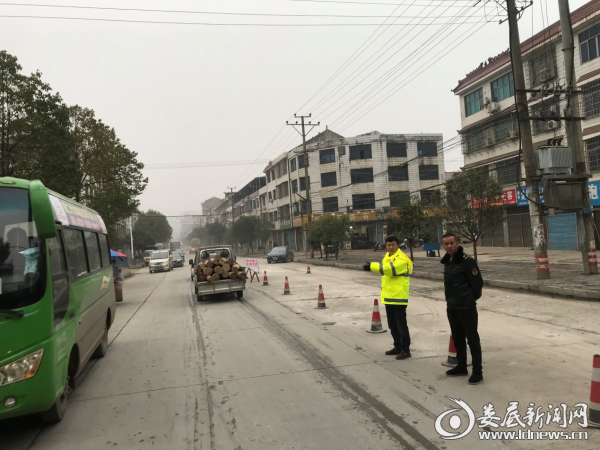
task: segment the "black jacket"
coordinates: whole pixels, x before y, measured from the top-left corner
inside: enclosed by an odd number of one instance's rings
[[[444,266],[444,279],[445,295],[448,309],[466,309],[476,306],[476,302],[482,295],[483,280],[476,262],[473,258],[464,252],[463,247],[459,246],[457,252],[452,260],[450,260],[450,255],[446,254],[441,261]]]

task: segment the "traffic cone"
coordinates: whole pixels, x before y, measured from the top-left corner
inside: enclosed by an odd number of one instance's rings
[[[371,329],[366,331],[369,333],[382,333],[388,331],[383,329],[379,309],[378,300],[375,298],[374,303],[372,317]]]
[[[454,341],[452,335],[450,337],[448,355],[446,362],[442,362],[442,365],[450,367],[454,367],[458,365],[458,362],[456,354],[456,349],[454,343]]]
[[[268,280],[266,271],[264,271],[264,273],[263,286],[267,286],[268,284]]]
[[[326,305],[323,292],[322,285],[319,285],[318,304],[317,308],[314,309],[328,309],[328,307]]]
[[[308,262],[307,268],[307,272],[305,273],[310,274],[311,274],[310,264]]]
[[[441,363],[442,365],[450,367],[456,367],[458,364],[457,355],[455,346],[452,334],[450,337],[449,343],[449,347],[447,360]],[[471,366],[471,363],[468,363],[467,366]]]
[[[289,286],[288,278],[286,275],[285,280],[284,291],[284,295],[291,294]]]
[[[589,409],[589,424],[595,427],[600,427],[600,354],[595,354],[593,360],[593,365],[591,387]]]

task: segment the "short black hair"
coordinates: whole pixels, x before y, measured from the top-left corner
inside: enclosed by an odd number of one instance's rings
[[[395,242],[399,245],[400,244],[399,239],[392,235],[391,235],[387,237],[385,241],[386,243],[389,242]]]
[[[454,237],[456,241],[458,241],[457,237],[454,233],[450,232],[447,233],[442,236],[442,241],[445,238]]]

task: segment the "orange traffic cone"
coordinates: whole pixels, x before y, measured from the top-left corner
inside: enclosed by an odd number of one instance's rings
[[[374,303],[372,317],[371,329],[366,331],[369,333],[382,333],[388,331],[383,329],[379,309],[378,300],[375,298]]]
[[[284,295],[291,294],[289,286],[288,278],[286,275],[285,280],[284,291]]]
[[[442,362],[442,365],[450,367],[455,367],[458,365],[457,354],[452,334],[450,337],[449,344],[448,356],[446,361]],[[468,363],[467,365],[469,366],[472,364]]]
[[[328,307],[326,305],[323,292],[322,285],[319,285],[318,304],[317,308],[314,309],[328,309]]]
[[[307,268],[307,272],[305,273],[310,274],[311,274],[310,264],[308,262]]]
[[[264,271],[264,273],[263,286],[267,286],[268,284],[268,280],[266,271]]]

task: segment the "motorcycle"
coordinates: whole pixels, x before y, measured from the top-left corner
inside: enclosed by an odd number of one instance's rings
[[[413,243],[413,248],[419,248],[423,246],[423,242],[424,243],[422,239],[416,238]],[[404,250],[409,248],[409,244],[408,239],[405,239],[400,245],[400,249]]]
[[[381,242],[377,242],[373,248],[373,251],[376,252],[379,250],[383,250],[385,248]]]

